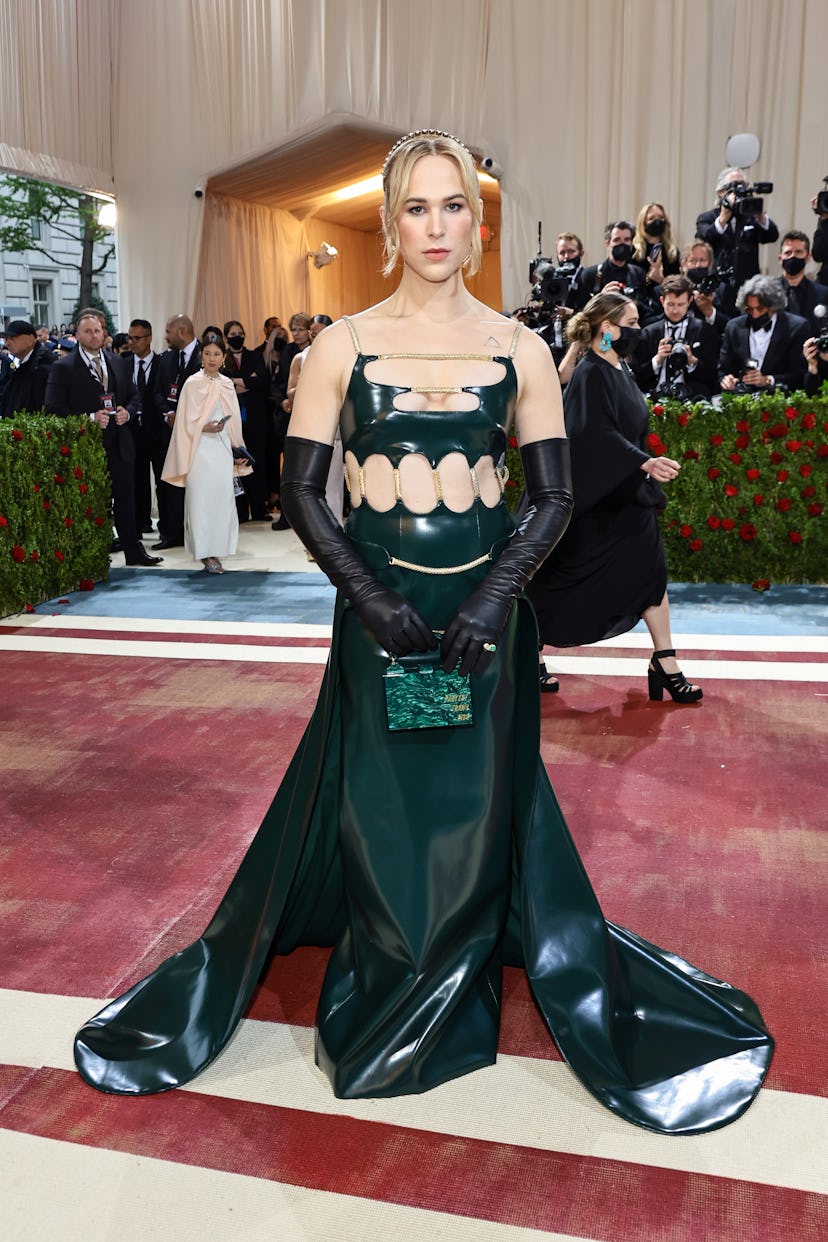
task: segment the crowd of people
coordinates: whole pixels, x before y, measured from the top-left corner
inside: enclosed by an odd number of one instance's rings
[[[604,230],[606,252],[601,262],[586,266],[583,242],[574,232],[562,232],[556,239],[555,265],[546,261],[537,269],[531,302],[514,315],[535,327],[551,347],[563,383],[568,382],[586,347],[567,333],[568,322],[597,294],[606,290],[622,293],[637,304],[642,331],[628,362],[644,394],[686,400],[710,400],[723,392],[756,393],[771,389],[816,391],[828,373],[828,214],[820,213],[812,244],[808,233],[793,227],[782,235],[765,208],[764,200],[752,198],[744,170],[729,166],[717,178],[714,207],[698,215],[693,239],[681,249],[674,238],[669,215],[660,202],[645,203],[635,220],[613,219]],[[760,247],[778,243],[779,276],[760,275]],[[805,273],[810,260],[821,265],[814,280]]]
[[[285,435],[303,358],[315,337],[332,321],[327,315],[293,314],[286,329],[276,315],[264,320],[262,341],[248,349],[244,325],[235,320],[206,328],[198,339],[192,320],[185,314],[172,315],[165,324],[166,351],[153,349],[153,327],[145,318],[132,318],[127,331],[109,336],[104,313],[86,307],[60,337],[25,320],[13,320],[5,330],[0,362],[0,416],[43,411],[60,415],[88,414],[101,428],[113,490],[114,551],[124,551],[127,565],[157,566],[164,559],[145,550],[143,536],[156,533],[152,553],[185,545],[210,573],[222,572],[220,557],[234,551],[239,523],[269,521],[275,530],[289,527],[280,509],[280,467]],[[219,534],[204,507],[204,495],[214,495],[217,475],[205,466],[208,443],[232,464],[219,494],[230,492],[232,511]],[[341,452],[338,476],[332,469],[331,504],[342,513]],[[152,524],[154,486],[157,509],[157,532]],[[189,488],[196,486],[201,500],[195,504]],[[214,443],[203,436],[218,430]],[[212,417],[220,404],[219,421]]]

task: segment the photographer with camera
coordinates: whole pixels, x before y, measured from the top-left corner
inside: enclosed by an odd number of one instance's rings
[[[584,249],[581,239],[572,232],[559,234],[556,240],[556,264],[539,256],[530,267],[532,290],[530,297],[529,319],[524,320],[549,346],[558,367],[567,351],[566,323],[574,312],[573,307],[577,297],[577,282],[583,271],[582,264]]]
[[[828,287],[809,279],[805,274],[805,268],[810,258],[810,242],[806,233],[798,230],[789,230],[782,238],[779,260],[782,271],[782,285],[787,297],[787,310],[807,320],[811,332],[820,332],[828,303]]]
[[[828,177],[824,177],[824,187],[811,201],[811,207],[818,217],[818,223],[813,239],[813,247],[812,256],[814,261],[822,265],[817,275],[818,281],[824,285],[828,285]]]
[[[574,309],[581,310],[596,293],[606,290],[619,293],[639,303],[640,314],[645,318],[646,302],[646,281],[644,272],[632,263],[634,230],[633,225],[627,220],[609,221],[604,232],[607,255],[601,264],[583,268],[576,289],[572,290]]]
[[[759,245],[774,242],[779,238],[778,229],[764,209],[764,199],[758,195],[772,192],[772,183],[759,183],[750,187],[743,169],[736,167],[728,167],[721,171],[716,184],[716,205],[712,210],[701,213],[696,221],[696,236],[712,245],[716,269],[727,285],[728,305],[724,308],[729,311],[735,308],[735,292],[751,277],[759,273]]]
[[[702,320],[716,331],[720,341],[730,316],[721,309],[721,303],[726,295],[726,288],[715,271],[713,248],[706,242],[696,237],[682,252],[680,258],[680,274],[686,276],[692,287],[690,314],[695,318]]]
[[[645,394],[683,401],[709,399],[718,391],[717,365],[719,350],[719,337],[715,330],[703,321],[690,315],[692,284],[684,275],[673,275],[665,278],[661,287],[662,318],[642,329],[633,365],[636,380]]]
[[[808,332],[807,321],[784,310],[787,298],[778,279],[757,274],[745,283],[738,292],[737,307],[743,313],[729,322],[725,329],[719,360],[720,385],[723,391],[754,395],[771,388],[784,388],[790,391],[801,387],[804,377],[803,348]]]
[[[803,348],[803,354],[806,365],[806,370],[804,382],[804,389],[807,395],[812,396],[816,395],[823,383],[828,382],[828,325],[826,325],[820,334],[805,341]]]

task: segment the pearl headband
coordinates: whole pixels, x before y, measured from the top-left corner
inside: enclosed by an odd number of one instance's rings
[[[410,132],[397,140],[388,153],[382,167],[382,176],[384,180],[390,162],[399,148],[413,138],[420,137],[436,137],[448,139],[456,143],[466,151],[472,159],[474,158],[464,143],[457,137],[445,131],[430,129],[420,129]]]

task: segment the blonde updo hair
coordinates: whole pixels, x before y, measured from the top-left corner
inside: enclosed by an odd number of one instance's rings
[[[473,157],[466,147],[456,138],[438,132],[420,131],[401,140],[390,152],[383,169],[384,211],[383,227],[384,245],[383,275],[389,276],[395,268],[399,253],[399,236],[397,221],[405,202],[414,165],[423,157],[429,155],[448,156],[457,164],[463,189],[472,214],[473,223],[467,273],[473,276],[479,269],[482,256],[482,243],[480,233],[482,210],[478,177]]]
[[[615,291],[602,291],[592,297],[581,312],[574,314],[568,322],[567,335],[569,340],[580,344],[587,349],[598,333],[601,323],[606,320],[616,324],[621,316],[625,307],[631,304],[631,299]]]

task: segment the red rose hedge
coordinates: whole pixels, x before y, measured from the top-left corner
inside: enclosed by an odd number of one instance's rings
[[[825,582],[828,577],[828,384],[819,396],[807,397],[802,393],[756,398],[724,394],[720,408],[667,401],[654,406],[648,445],[652,455],[665,455],[683,464],[678,478],[664,487],[669,502],[661,520],[670,579],[676,581],[747,583],[759,591],[770,590],[772,582]],[[506,459],[512,476],[522,482],[518,452],[511,448]],[[519,498],[519,489],[507,496],[513,506]],[[705,531],[704,539],[691,537],[694,531]]]
[[[36,604],[107,577],[109,565],[110,522],[110,482],[98,427],[90,431],[88,418],[22,414],[0,421],[0,476],[3,480],[0,527],[0,616],[32,609]],[[72,463],[71,487],[66,484],[67,459]]]

